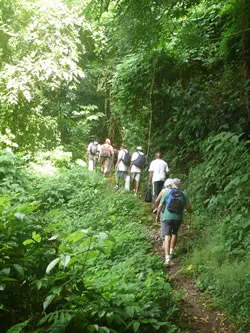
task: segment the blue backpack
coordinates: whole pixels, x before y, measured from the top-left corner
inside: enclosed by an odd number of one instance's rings
[[[183,191],[182,191],[179,189],[171,189],[169,194],[168,197],[166,206],[169,212],[177,214],[182,214],[183,210],[184,212],[185,204],[185,199]]]

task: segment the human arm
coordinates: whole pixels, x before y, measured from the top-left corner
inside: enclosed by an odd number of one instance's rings
[[[132,173],[131,172],[132,167],[134,163],[134,162],[136,159],[138,155],[136,152],[132,154],[131,161],[130,165],[128,169],[128,174]]]
[[[157,208],[163,195],[164,191],[162,190],[157,197],[155,201],[155,204]]]
[[[170,190],[168,189],[164,189],[166,190],[162,190],[157,198],[157,200],[160,195],[161,195],[161,197],[159,201],[160,201],[160,204],[158,206],[156,216],[156,222],[158,222],[160,214],[167,201],[168,196],[170,192]]]
[[[159,206],[158,206],[155,220],[156,224],[159,220],[160,214],[162,210],[163,206],[163,205],[161,202]]]
[[[128,174],[132,173],[131,172],[132,164],[133,166],[133,162],[132,160],[128,169]]]
[[[169,172],[169,168],[167,162],[166,164],[166,168],[165,171],[167,175]]]
[[[115,168],[118,168],[119,163],[123,160],[125,153],[123,150],[121,150],[118,152],[118,156],[117,161],[115,165]]]
[[[121,159],[118,159],[115,165],[115,168],[118,168],[119,162],[120,164]]]
[[[149,174],[148,185],[150,186],[152,182],[153,175],[154,169],[154,162],[153,160],[150,164],[149,170]]]
[[[113,146],[110,145],[109,150],[110,148],[110,155],[113,156],[114,154],[114,150]]]

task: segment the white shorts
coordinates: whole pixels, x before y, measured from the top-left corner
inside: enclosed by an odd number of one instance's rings
[[[140,180],[141,173],[135,172],[132,173],[132,171],[130,177],[131,175],[131,179],[133,179],[134,180],[135,179],[138,183]]]

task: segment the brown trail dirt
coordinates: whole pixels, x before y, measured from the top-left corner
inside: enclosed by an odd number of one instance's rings
[[[228,323],[226,315],[217,309],[211,306],[211,299],[207,296],[201,293],[196,287],[196,281],[194,277],[184,273],[185,267],[180,263],[180,259],[176,256],[171,262],[170,266],[165,269],[174,290],[179,291],[182,293],[181,299],[179,303],[179,310],[176,317],[176,324],[181,330],[181,332],[190,333],[237,333],[237,330],[234,325]],[[164,252],[160,238],[160,227],[154,224],[149,229],[154,250],[164,261]],[[179,233],[179,237],[177,247],[186,246],[183,244],[188,244],[190,236],[187,226],[182,225]]]

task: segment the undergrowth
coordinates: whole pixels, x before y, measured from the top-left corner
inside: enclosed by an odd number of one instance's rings
[[[22,170],[14,181],[22,187],[26,199],[18,193],[12,191],[12,187],[6,184],[7,178],[11,184],[11,176],[17,167],[15,156],[6,154],[5,158],[14,161],[2,173],[2,185],[0,203],[1,216],[0,225],[0,249],[1,253],[0,266],[0,318],[3,331],[11,333],[24,332],[152,332],[175,332],[176,328],[171,322],[176,309],[176,294],[172,289],[162,269],[162,265],[159,258],[152,254],[146,231],[146,219],[143,206],[131,195],[126,193],[115,193],[99,175],[90,173],[77,166],[52,176],[28,178],[28,186],[23,186],[27,179]]]
[[[249,200],[250,196],[249,175],[249,156],[246,145],[236,134],[224,132],[208,139],[203,148],[204,159],[202,163],[191,171],[189,179],[189,192],[192,193],[193,205],[196,210],[194,224],[192,233],[196,234],[193,244],[193,253],[187,264],[193,264],[198,278],[197,286],[202,290],[207,292],[213,297],[215,304],[225,311],[237,325],[240,332],[249,332],[250,326],[250,272],[249,249],[250,239]]]

